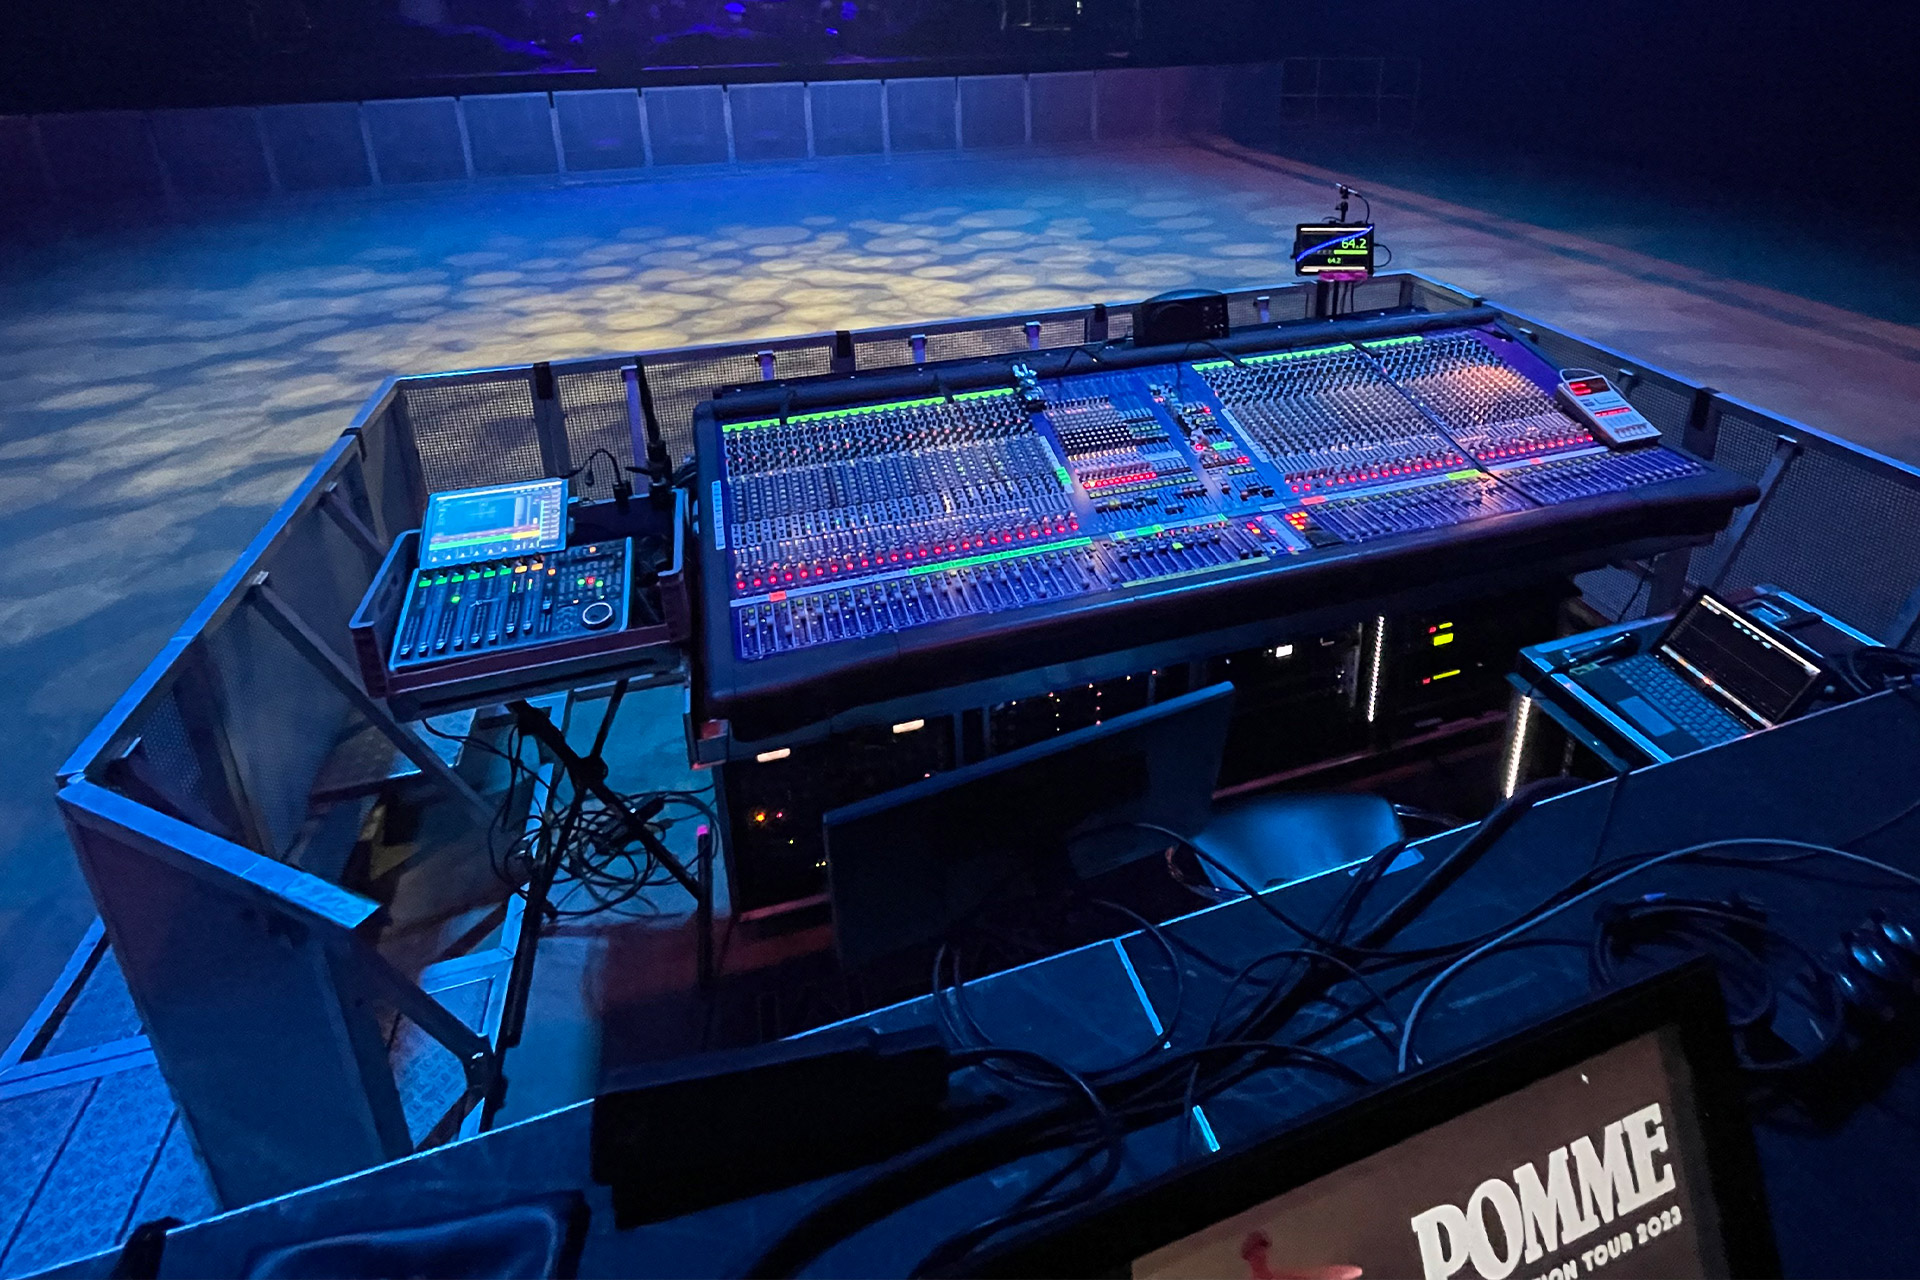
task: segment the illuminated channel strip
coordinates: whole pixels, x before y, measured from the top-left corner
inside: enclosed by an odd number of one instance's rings
[[[925,562],[846,580],[818,582],[738,597],[729,602],[733,608],[798,599],[860,587],[913,578],[944,571],[956,570],[1100,544],[1118,551],[1125,550],[1125,541],[1230,525],[1229,517],[1211,512],[1191,519],[1152,524],[1103,535],[1098,539],[1087,535],[1017,546],[996,551],[950,559]]]

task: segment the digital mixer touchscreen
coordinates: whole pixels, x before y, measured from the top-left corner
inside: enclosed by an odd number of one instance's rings
[[[440,493],[431,496],[422,531],[421,568],[433,568],[491,560],[553,550],[565,545],[567,495],[565,479],[548,480]]]

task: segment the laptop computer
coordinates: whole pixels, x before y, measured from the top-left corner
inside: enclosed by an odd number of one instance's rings
[[[1575,666],[1567,676],[1634,727],[1671,757],[1731,740],[1784,721],[1801,712],[1825,684],[1826,672],[1813,655],[1782,631],[1703,590],[1678,612],[1651,650],[1609,663]]]

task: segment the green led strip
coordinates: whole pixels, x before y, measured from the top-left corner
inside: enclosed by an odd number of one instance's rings
[[[1363,340],[1365,345],[1370,348],[1384,347],[1423,342],[1423,338],[1419,334],[1394,338],[1371,340]]]
[[[919,576],[930,573],[959,569],[1018,557],[1081,547],[1091,545],[1093,539],[1087,535],[1077,538],[1039,545],[1013,548],[999,552],[982,554],[955,560],[915,566],[905,571],[907,576]]]
[[[1292,351],[1250,356],[1241,359],[1240,364],[1253,364],[1302,359],[1349,351],[1352,349],[1351,344],[1339,344]],[[1224,360],[1193,364],[1192,368],[1198,373],[1230,366],[1233,362]]]
[[[866,414],[943,404],[947,402],[945,397],[931,397],[791,416],[785,420],[793,424],[802,424],[855,417]],[[777,425],[780,419],[764,419],[739,423],[723,424],[722,431],[729,433]],[[957,400],[979,398],[990,395],[1013,394],[1009,389],[965,394],[953,398]]]
[[[788,419],[789,423],[802,424],[821,421],[850,418],[862,415],[906,408],[914,408],[945,403],[944,397],[931,397],[844,409],[824,411],[815,413],[793,416]]]
[[[1002,388],[954,394],[952,398],[956,401],[969,401],[1002,396],[1009,396],[1015,393],[1009,388]]]
[[[1442,478],[1446,480],[1464,480],[1481,478],[1484,474],[1477,468],[1469,468],[1447,473]]]
[[[1154,524],[1111,534],[1112,538],[1117,541],[1160,534],[1169,531],[1164,524]],[[1177,526],[1172,532],[1181,532],[1231,523],[1227,517],[1221,516],[1210,519],[1195,521]]]

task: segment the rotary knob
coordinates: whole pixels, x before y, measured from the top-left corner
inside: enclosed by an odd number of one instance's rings
[[[603,629],[613,621],[615,614],[614,606],[603,600],[597,600],[586,604],[581,613],[581,624],[591,630]]]

